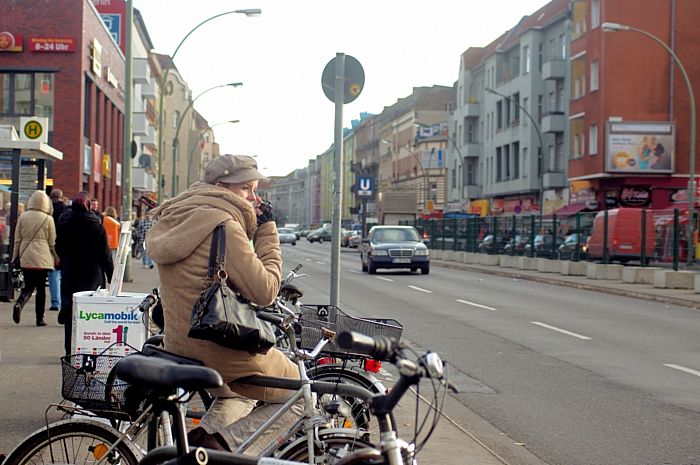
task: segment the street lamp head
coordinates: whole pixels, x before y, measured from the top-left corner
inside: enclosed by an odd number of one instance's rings
[[[243,83],[241,82],[234,82],[226,84],[228,86],[235,87],[239,87],[243,85]]]
[[[623,31],[630,30],[630,26],[622,24],[610,22],[605,22],[601,24],[601,27],[604,32],[608,32]]]
[[[249,17],[253,16],[257,16],[261,15],[262,11],[258,8],[254,8],[256,9],[246,9],[236,10],[235,13],[239,13],[244,14]]]
[[[484,90],[489,93],[499,96],[504,97],[504,95],[500,93],[489,87],[485,87]]]

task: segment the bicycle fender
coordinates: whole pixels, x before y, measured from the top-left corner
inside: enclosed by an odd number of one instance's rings
[[[310,379],[316,379],[316,376],[337,375],[341,378],[346,377],[362,385],[369,390],[377,394],[385,394],[387,390],[383,383],[379,380],[371,373],[358,366],[346,366],[343,368],[342,364],[325,364],[307,368],[307,374]]]

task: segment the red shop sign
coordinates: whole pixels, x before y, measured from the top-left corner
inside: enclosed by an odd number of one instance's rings
[[[33,52],[52,52],[56,53],[75,52],[76,50],[75,40],[73,38],[61,37],[30,37],[29,42],[29,49]]]
[[[650,192],[647,188],[631,187],[626,187],[621,189],[619,199],[620,203],[629,206],[643,206],[648,204],[650,199]]]

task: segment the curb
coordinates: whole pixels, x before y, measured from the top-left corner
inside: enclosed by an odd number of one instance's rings
[[[681,298],[669,297],[641,291],[633,291],[625,289],[617,289],[611,287],[580,283],[561,279],[543,277],[493,269],[477,267],[441,260],[431,259],[434,264],[441,267],[461,270],[506,277],[516,278],[565,287],[571,287],[583,290],[606,293],[621,296],[647,300],[652,300],[658,302],[687,307],[694,309],[700,309],[700,302]]]

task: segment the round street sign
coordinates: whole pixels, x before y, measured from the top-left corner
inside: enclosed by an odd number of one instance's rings
[[[39,139],[43,133],[43,128],[40,122],[35,120],[30,120],[25,124],[24,129],[24,134],[29,140]]]
[[[355,100],[360,94],[364,86],[365,77],[363,68],[357,59],[349,55],[345,55],[344,92],[343,104],[348,104]],[[322,89],[327,98],[333,102],[335,101],[335,72],[336,58],[332,58],[325,67],[322,76]]]

